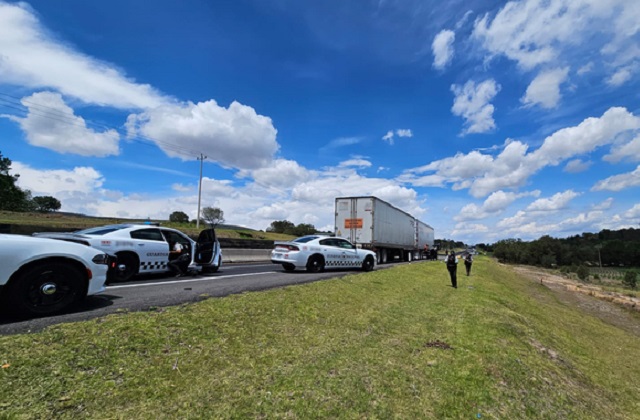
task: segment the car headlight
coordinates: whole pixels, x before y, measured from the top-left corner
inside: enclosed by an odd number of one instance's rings
[[[92,259],[92,262],[96,264],[108,265],[109,263],[109,257],[108,255],[103,253],[104,254],[99,254],[95,255]]]

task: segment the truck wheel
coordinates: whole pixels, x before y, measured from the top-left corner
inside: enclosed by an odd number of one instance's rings
[[[387,249],[382,249],[381,252],[381,264],[386,264],[388,256]]]
[[[366,272],[372,271],[374,267],[374,260],[372,256],[367,256],[363,262],[362,266],[362,270]]]
[[[138,273],[139,263],[137,256],[128,252],[117,254],[117,268],[113,275],[113,280],[120,282],[124,282],[130,280],[134,275]]]
[[[306,268],[308,272],[318,273],[324,271],[324,262],[323,258],[319,255],[312,255],[309,259],[307,263]]]
[[[68,263],[58,262],[45,262],[28,268],[12,281],[7,292],[8,302],[12,312],[17,314],[42,315],[50,315],[61,311],[73,305],[83,298],[86,288],[84,283],[85,277],[83,273],[74,266]]]
[[[290,272],[294,271],[295,269],[295,265],[288,263],[284,263],[286,264],[282,264],[284,270]]]

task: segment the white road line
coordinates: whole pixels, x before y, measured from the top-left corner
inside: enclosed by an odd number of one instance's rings
[[[251,276],[257,275],[272,274],[277,272],[275,271],[267,271],[269,272],[251,273],[242,274],[219,276],[212,276],[203,278],[203,277],[191,279],[186,279],[169,281],[159,282],[151,282],[135,284],[125,285],[107,286],[106,290],[120,289],[125,288],[142,287],[162,285],[173,284],[181,283],[180,284],[193,282],[223,279],[238,277]]]

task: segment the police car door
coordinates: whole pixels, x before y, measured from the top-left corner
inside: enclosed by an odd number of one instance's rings
[[[163,272],[167,270],[168,255],[168,244],[165,240],[159,228],[143,228],[130,231],[131,238],[135,240],[135,250],[139,257],[140,261],[139,273],[144,273]]]
[[[325,268],[334,268],[340,266],[341,254],[340,250],[336,246],[335,238],[326,238],[320,240],[319,243],[321,246],[322,253],[325,259]]]
[[[200,232],[197,242],[197,250],[195,253],[195,262],[199,264],[209,265],[213,263],[216,256],[219,251],[219,246],[213,229],[207,229]]]
[[[357,250],[350,242],[344,239],[340,238],[335,238],[336,246],[340,249],[344,267],[360,267],[361,263]]]

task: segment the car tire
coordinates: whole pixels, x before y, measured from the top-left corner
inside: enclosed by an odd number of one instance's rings
[[[211,265],[212,266],[203,266],[203,273],[205,273],[209,274],[218,272],[220,265],[215,266]]]
[[[317,273],[324,271],[325,266],[324,263],[324,259],[319,255],[312,255],[309,259],[307,263],[306,268],[308,272]]]
[[[129,252],[123,253],[117,253],[117,269],[113,272],[112,280],[118,282],[124,282],[129,280],[138,273],[139,265],[139,261],[137,256]],[[124,270],[119,269],[120,266],[124,266]]]
[[[8,286],[6,301],[11,312],[17,315],[32,315],[39,316],[55,314],[71,307],[85,297],[87,288],[86,283],[86,275],[71,263],[57,262],[43,262],[31,266],[20,273]]]
[[[373,257],[369,255],[364,260],[362,266],[362,270],[366,272],[369,272],[373,270],[374,266],[374,259]]]
[[[288,272],[291,272],[295,270],[295,266],[294,264],[286,263],[284,264],[282,264],[283,269]]]

